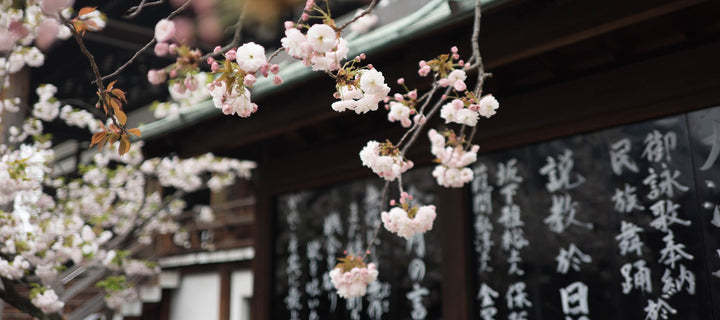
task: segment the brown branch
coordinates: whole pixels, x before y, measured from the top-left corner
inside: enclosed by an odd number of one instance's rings
[[[117,69],[112,73],[107,75],[100,78],[101,80],[105,80],[116,76],[125,69],[136,60],[139,56],[156,43],[156,39],[154,38],[145,45],[145,46],[138,51],[127,61],[123,65]],[[166,19],[170,19],[174,17],[183,11],[188,7],[192,0],[187,0],[184,4],[167,16]]]
[[[70,29],[71,33],[78,44],[80,48],[82,53],[87,57],[91,66],[95,80],[93,83],[97,85],[99,93],[105,89],[102,80],[103,80],[100,74],[99,69],[93,55],[89,51],[85,45],[81,35],[77,31],[74,27],[71,22],[64,18],[62,19],[63,24]]]
[[[447,99],[445,98],[450,92],[453,86],[449,86],[444,93],[442,98],[436,102],[436,103],[428,113],[424,120],[420,125],[407,143],[402,149],[401,152],[404,156],[406,153],[410,146],[412,146],[417,139],[425,124],[427,124],[435,113],[439,110],[443,103]]]
[[[141,0],[140,4],[136,6],[134,6],[128,9],[128,13],[124,16],[122,17],[128,19],[136,17],[144,8],[158,5],[162,4],[166,1],[164,0],[160,0],[148,3],[145,2],[148,0]]]
[[[235,47],[239,46],[241,38],[241,34],[246,11],[247,0],[243,5],[241,13],[234,27],[235,29],[234,33],[233,38],[230,43],[222,47],[219,51],[215,52],[211,52],[202,56],[199,60],[206,61],[210,57],[216,57],[226,52]]]
[[[374,9],[378,2],[378,0],[373,0],[367,8],[359,15],[355,17],[351,20],[347,22],[337,29],[337,31],[341,31],[345,29],[348,26],[364,16],[372,12],[373,8]]]
[[[476,0],[474,12],[475,16],[473,28],[473,33],[471,38],[472,50],[472,58],[468,61],[472,64],[466,69],[470,70],[477,69],[478,77],[474,92],[479,99],[482,91],[482,87],[485,79],[493,75],[485,72],[479,46],[479,37],[481,26],[481,19],[482,15],[481,4],[481,0]]]

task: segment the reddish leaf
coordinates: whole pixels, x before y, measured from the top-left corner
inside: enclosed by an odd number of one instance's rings
[[[127,132],[134,135],[139,137],[141,136],[141,132],[140,129],[136,128],[132,128],[134,129],[128,129]]]
[[[120,89],[114,88],[116,89],[112,89],[111,92],[114,96],[121,100],[125,102],[127,102],[125,95],[125,92]]]
[[[113,144],[120,139],[120,135],[119,135],[115,133],[112,133],[108,135],[108,141],[111,146]]]
[[[126,124],[127,120],[127,116],[120,107],[116,107],[115,109],[114,107],[114,113],[119,123],[124,126]]]
[[[127,137],[128,136],[122,136],[122,137],[120,140],[120,144],[118,150],[120,156],[121,156],[128,152],[130,148],[130,142]]]
[[[103,131],[94,134],[91,139],[91,143],[90,147],[91,149],[93,145],[97,144],[103,139],[107,137],[107,132]]]
[[[78,15],[79,16],[85,15],[90,13],[96,9],[96,7],[84,7],[79,10]]]

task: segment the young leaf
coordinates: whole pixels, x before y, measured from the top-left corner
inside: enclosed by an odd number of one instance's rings
[[[78,16],[82,16],[90,13],[96,9],[96,7],[84,7],[80,9],[78,13]]]
[[[124,134],[120,140],[120,144],[118,150],[120,156],[121,156],[128,152],[130,148],[130,142],[125,134]]]
[[[127,121],[127,117],[120,107],[115,107],[114,105],[114,113],[118,120],[120,124],[124,126],[125,125]]]
[[[106,131],[102,131],[94,134],[91,139],[91,144],[88,148],[92,148],[93,145],[100,143],[100,141],[106,138],[107,138],[107,133]]]
[[[134,129],[128,129],[127,132],[136,136],[139,137],[141,136],[141,132],[140,129],[136,128],[132,128]]]

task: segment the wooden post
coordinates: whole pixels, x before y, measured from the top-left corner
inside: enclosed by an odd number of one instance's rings
[[[470,211],[467,192],[465,188],[439,188],[438,215],[438,223],[442,252],[442,262],[440,266],[442,277],[442,290],[441,294],[443,319],[467,320],[471,318],[471,296],[470,292],[472,277],[469,277],[468,248],[469,242],[469,215]]]

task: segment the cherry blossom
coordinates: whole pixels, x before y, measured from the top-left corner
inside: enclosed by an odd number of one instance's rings
[[[154,36],[158,42],[167,42],[173,39],[175,35],[175,26],[174,22],[166,19],[161,19],[163,20],[158,21],[155,27],[155,31]]]
[[[359,154],[362,161],[363,165],[372,169],[374,173],[388,181],[392,181],[413,166],[412,161],[406,160],[401,156],[395,147],[388,143],[380,143],[376,141],[369,141],[365,147],[361,150]]]
[[[346,271],[341,267],[337,267],[330,271],[329,274],[330,278],[340,297],[349,298],[364,296],[367,290],[368,284],[376,280],[378,275],[377,266],[373,263],[369,263],[366,267],[361,261],[358,265]]]
[[[436,211],[435,206],[431,205],[418,207],[410,207],[409,202],[413,198],[404,192],[401,195],[400,203],[389,211],[383,211],[381,214],[381,219],[385,228],[389,231],[397,234],[397,235],[409,240],[417,233],[423,233],[432,229],[433,223],[436,216]]]

